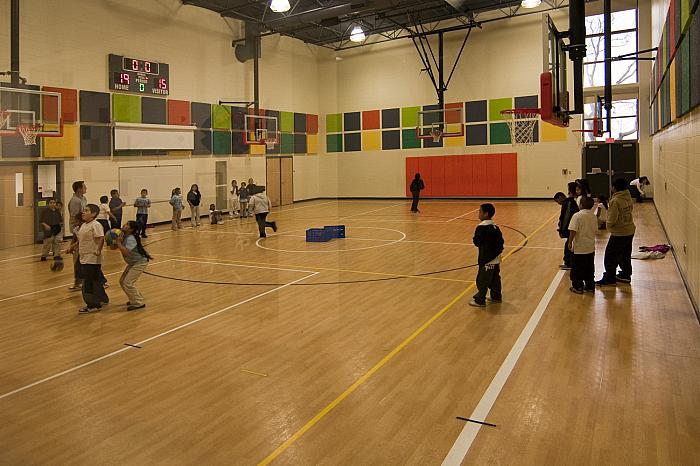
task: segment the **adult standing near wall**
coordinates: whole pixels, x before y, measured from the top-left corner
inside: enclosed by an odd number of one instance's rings
[[[411,208],[411,212],[417,213],[419,212],[418,208],[418,204],[420,195],[420,191],[424,189],[424,183],[420,176],[420,173],[416,173],[412,182],[411,181],[410,190],[413,200]]]
[[[70,230],[73,235],[77,235],[77,228],[79,228],[81,223],[77,218],[85,209],[88,203],[85,196],[87,189],[85,182],[82,180],[72,182],[73,195],[68,203],[69,217],[69,224]],[[74,284],[68,288],[71,291],[80,291],[82,287],[82,281],[79,276],[79,253],[73,254],[74,276]]]
[[[260,238],[266,238],[265,228],[268,227],[272,228],[276,233],[277,227],[276,222],[269,222],[265,219],[269,213],[271,204],[269,199],[265,192],[265,187],[257,187],[257,193],[250,198],[249,208],[255,215],[256,221],[258,225]]]
[[[636,229],[632,216],[633,203],[626,180],[619,178],[613,182],[613,194],[609,202],[607,228],[610,232],[610,237],[605,252],[604,260],[605,270],[603,277],[596,284],[600,286],[613,285],[618,281],[630,284],[632,272],[631,258],[633,237]],[[617,274],[618,264],[621,272]]]
[[[641,203],[643,202],[644,198],[646,198],[646,194],[644,191],[644,186],[649,186],[650,182],[646,176],[640,176],[640,177],[631,181],[629,185],[629,190],[632,197],[636,199],[636,202]]]
[[[190,207],[191,213],[191,221],[192,227],[200,226],[200,212],[201,194],[197,184],[193,184],[190,190],[187,195],[187,201]]]

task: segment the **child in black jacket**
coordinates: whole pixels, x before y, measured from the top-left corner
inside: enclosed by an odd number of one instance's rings
[[[476,228],[473,241],[479,250],[478,261],[479,268],[476,280],[476,284],[478,291],[473,297],[469,304],[473,306],[482,307],[486,306],[486,292],[490,290],[491,301],[498,303],[502,301],[500,270],[501,254],[504,248],[504,241],[501,231],[491,218],[495,215],[495,208],[491,203],[481,204],[479,211],[479,218],[481,222]]]
[[[569,224],[574,214],[579,211],[579,207],[576,201],[576,183],[571,181],[568,185],[568,197],[560,192],[554,195],[554,199],[561,207],[560,215],[558,225],[558,231],[561,238],[568,240],[569,234]],[[572,254],[567,245],[567,241],[564,241],[564,248],[563,263],[560,268],[568,271],[571,267],[572,261]]]

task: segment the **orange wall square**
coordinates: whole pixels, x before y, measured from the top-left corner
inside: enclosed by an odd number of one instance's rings
[[[380,110],[372,110],[370,111],[362,111],[362,129],[366,130],[371,129],[380,129]]]

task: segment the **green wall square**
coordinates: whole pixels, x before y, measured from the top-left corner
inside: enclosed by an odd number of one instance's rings
[[[231,108],[227,106],[216,104],[212,106],[212,127],[216,129],[231,129]]]
[[[489,125],[490,129],[490,144],[511,144],[510,132],[507,123],[493,123]]]
[[[280,132],[293,133],[294,131],[294,112],[286,112],[282,111],[280,114]]]
[[[690,24],[690,17],[691,19],[690,10],[692,9],[690,0],[681,0],[680,3],[681,13],[680,18],[681,20],[680,25],[680,29],[682,35],[687,31],[687,29]]]
[[[213,131],[213,155],[231,155],[232,136],[230,131]]]
[[[141,123],[141,97],[139,96],[126,95],[122,94],[112,94],[113,103],[112,107],[113,115],[113,121],[120,122]]]
[[[414,128],[418,126],[418,113],[422,108],[417,106],[415,107],[407,107],[401,108],[401,127],[406,128],[410,127]]]
[[[418,139],[415,128],[410,129],[402,129],[402,149],[421,148],[421,141]]]
[[[326,137],[327,152],[342,152],[343,148],[343,134],[328,134]]]
[[[502,117],[500,113],[503,110],[509,109],[513,108],[513,98],[501,98],[499,99],[495,99],[489,100],[489,121],[501,121]]]
[[[290,154],[294,153],[294,134],[282,133],[281,136],[280,152],[283,154]],[[292,129],[293,127],[293,112],[292,115]],[[285,111],[281,113],[286,113]]]
[[[343,132],[343,118],[342,114],[338,113],[339,114],[330,114],[326,115],[326,133]]]

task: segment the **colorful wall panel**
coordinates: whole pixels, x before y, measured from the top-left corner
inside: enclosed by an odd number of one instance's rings
[[[406,158],[406,196],[411,197],[409,188],[416,172],[420,173],[426,186],[421,195],[431,197],[461,197],[465,196],[482,197],[516,197],[518,192],[517,185],[517,153],[497,153],[495,154],[477,154],[454,156],[410,157]]]

